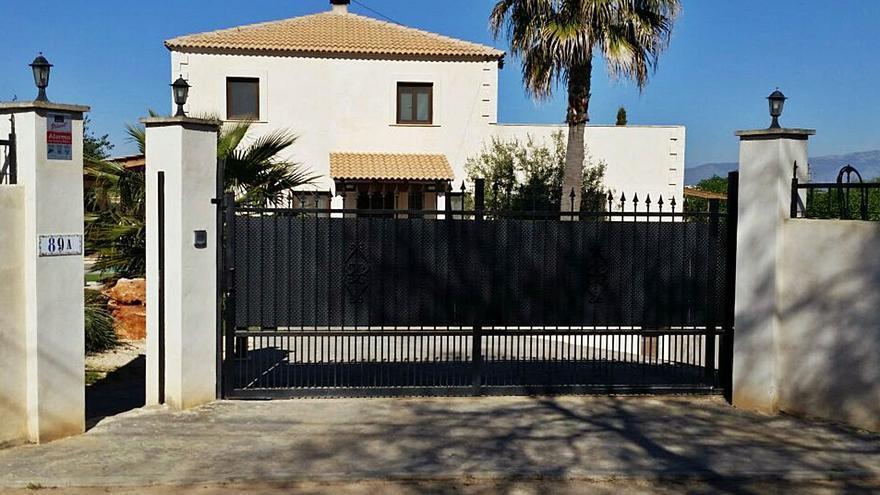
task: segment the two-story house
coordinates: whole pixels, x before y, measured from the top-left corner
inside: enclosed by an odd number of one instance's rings
[[[566,126],[498,125],[498,71],[503,67],[504,51],[350,13],[348,0],[331,0],[330,11],[306,16],[174,38],[164,43],[171,52],[172,80],[182,75],[192,85],[187,110],[190,114],[216,114],[229,121],[252,120],[256,134],[286,128],[300,136],[290,158],[320,174],[319,190],[363,194],[346,194],[346,208],[363,207],[442,209],[443,192],[453,180],[458,185],[466,177],[465,164],[492,136],[545,139]],[[591,127],[587,130],[590,155],[607,163],[606,185],[614,190],[682,196],[685,134],[684,127]],[[338,198],[333,207],[344,206]]]

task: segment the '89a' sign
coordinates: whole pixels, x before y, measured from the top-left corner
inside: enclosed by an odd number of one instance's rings
[[[51,235],[39,235],[39,257],[74,256],[83,255],[83,238],[82,234],[55,234]]]

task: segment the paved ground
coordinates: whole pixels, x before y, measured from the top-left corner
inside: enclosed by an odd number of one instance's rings
[[[821,493],[880,491],[880,436],[822,423],[783,417],[765,417],[734,410],[716,398],[567,397],[545,398],[381,399],[215,403],[192,412],[174,413],[159,409],[135,411],[104,420],[83,436],[40,446],[26,446],[0,452],[0,488],[68,487],[62,493],[191,493],[199,495],[242,492],[263,493],[297,492],[308,493],[580,493],[587,491],[598,493],[766,493],[788,483],[788,489]]]

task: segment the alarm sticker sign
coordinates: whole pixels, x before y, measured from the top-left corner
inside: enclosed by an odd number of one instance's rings
[[[46,137],[47,145],[47,158],[50,160],[72,160],[72,119],[69,114],[47,113],[47,133]]]

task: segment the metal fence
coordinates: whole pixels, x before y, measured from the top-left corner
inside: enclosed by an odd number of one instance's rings
[[[4,139],[0,139],[0,184],[17,184],[17,179],[16,152],[15,141],[16,143],[14,120],[11,119],[11,130],[8,136]]]
[[[660,390],[712,392],[729,383],[732,337],[735,212],[721,212],[717,200],[704,212],[676,211],[673,203],[625,198],[606,209],[568,213],[487,208],[482,181],[477,181],[471,208],[463,194],[456,210],[450,200],[441,211],[237,207],[229,194],[220,208],[224,225],[222,327],[223,392],[226,397],[253,398],[309,396],[432,395]]]
[[[792,179],[791,194],[791,218],[880,221],[880,182],[864,182],[862,176],[854,167],[847,165],[839,171],[836,182],[830,183],[800,183],[797,175]]]

